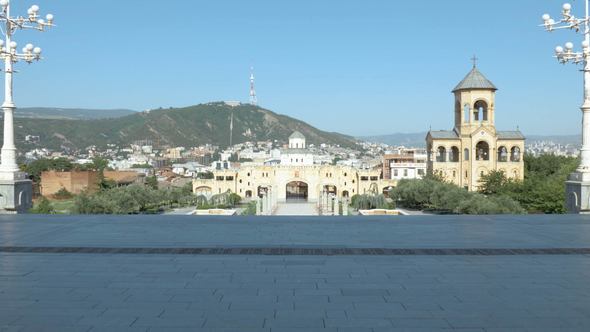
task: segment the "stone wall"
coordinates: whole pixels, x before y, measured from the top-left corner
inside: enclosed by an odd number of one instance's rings
[[[69,192],[74,194],[78,194],[85,190],[92,192],[96,191],[98,188],[98,173],[93,171],[72,171],[68,172],[46,171],[41,173],[41,181],[40,185],[41,195],[46,196],[53,195],[63,188]]]

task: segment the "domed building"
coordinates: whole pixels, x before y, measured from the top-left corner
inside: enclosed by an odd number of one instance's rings
[[[473,68],[461,82],[452,91],[455,97],[454,117],[455,127],[451,130],[429,131],[426,138],[428,158],[427,163],[427,172],[441,175],[448,181],[472,191],[479,189],[481,177],[493,170],[503,171],[508,178],[520,180],[524,179],[524,163],[523,158],[525,138],[519,130],[507,131],[498,131],[495,126],[495,108],[496,86],[481,73],[474,64]]]
[[[284,166],[310,166],[314,164],[314,154],[307,149],[306,140],[305,136],[301,133],[299,131],[295,131],[289,138],[289,143],[287,149],[282,149],[281,152],[280,164]]]
[[[372,193],[380,193],[396,184],[396,180],[382,179],[381,168],[367,169],[360,169],[355,167],[314,163],[314,154],[307,149],[306,137],[296,130],[289,138],[288,148],[281,150],[281,162],[277,165],[260,165],[244,166],[234,169],[215,170],[213,179],[193,179],[193,191],[197,194],[206,196],[230,191],[248,199],[257,197],[270,190],[276,195],[276,201],[280,203],[292,201],[318,202],[323,192],[327,193],[333,197],[344,198],[349,198],[357,194]]]

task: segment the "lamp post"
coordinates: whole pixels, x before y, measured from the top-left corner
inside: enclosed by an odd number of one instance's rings
[[[584,100],[581,107],[582,115],[582,135],[581,162],[575,172],[571,174],[566,182],[566,207],[570,213],[590,213],[590,14],[590,0],[585,0],[585,16],[581,18],[576,18],[572,13],[572,4],[566,3],[562,6],[561,18],[557,21],[548,14],[542,16],[543,22],[542,26],[549,32],[565,29],[574,31],[583,34],[583,40],[581,44],[582,51],[574,51],[574,44],[570,42],[565,43],[564,47],[558,45],[555,49],[555,57],[559,63],[564,64],[570,63],[583,66],[584,80]]]
[[[27,43],[20,53],[17,49],[17,43],[13,40],[13,36],[17,30],[32,30],[43,31],[54,26],[54,17],[51,13],[45,16],[46,20],[39,15],[40,6],[34,5],[29,8],[26,16],[11,16],[11,5],[10,0],[0,0],[0,24],[4,25],[3,35],[0,40],[0,59],[4,59],[5,85],[5,99],[2,107],[4,114],[3,145],[1,151],[0,176],[0,210],[11,212],[25,212],[32,204],[32,184],[20,170],[16,162],[16,147],[14,141],[14,126],[13,122],[15,106],[13,98],[13,65],[21,61],[31,63],[41,59],[41,48]]]

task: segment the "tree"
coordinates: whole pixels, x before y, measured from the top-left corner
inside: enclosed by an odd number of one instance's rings
[[[69,199],[73,197],[73,194],[71,193],[66,189],[62,187],[52,196],[56,199]]]
[[[102,172],[106,169],[108,168],[109,160],[101,157],[94,157],[91,165],[92,169],[96,171]]]
[[[213,179],[214,177],[214,173],[209,171],[205,171],[207,172],[201,172],[197,173],[197,179]]]
[[[493,170],[480,178],[479,192],[485,195],[491,195],[504,193],[508,184],[511,182],[505,175],[504,171],[498,170]]]
[[[55,210],[51,203],[47,198],[43,197],[42,197],[40,201],[38,203],[31,211],[32,213],[39,214],[55,214]]]
[[[398,184],[391,192],[391,197],[395,200],[402,206],[415,209],[428,210],[437,213],[468,214],[521,214],[525,212],[521,207],[518,202],[508,196],[488,197],[479,193],[470,192],[451,183],[446,183],[431,179],[402,180]]]
[[[39,159],[32,162],[25,166],[25,172],[29,174],[30,177],[34,182],[38,183],[40,182],[41,174],[42,172],[51,170],[58,171],[69,171],[73,169],[73,164],[68,159],[64,158],[58,158],[54,159]]]
[[[150,176],[146,178],[146,186],[147,186],[152,189],[158,189],[158,181],[156,176],[154,175],[155,176]]]

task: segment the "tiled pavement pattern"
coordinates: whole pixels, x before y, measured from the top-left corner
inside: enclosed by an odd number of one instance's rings
[[[583,254],[555,255],[451,255],[338,255],[334,256],[121,254],[5,253],[0,253],[0,331],[230,331],[303,332],[372,331],[590,331],[590,256]],[[238,219],[231,221],[224,219],[164,218],[157,223],[158,218],[100,217],[80,218],[0,217],[0,246],[34,246],[36,241],[45,246],[81,246],[84,238],[89,245],[116,248],[127,239],[132,247],[215,247],[223,237],[218,232],[225,228],[227,248],[245,243],[260,248],[273,233],[286,247],[322,246],[318,233],[339,226],[343,240],[327,233],[323,234],[329,243],[325,248],[344,247],[348,241],[352,247],[429,248],[441,247],[468,248],[473,236],[481,242],[475,247],[498,248],[578,248],[588,247],[590,218],[582,217],[513,217],[481,217],[488,225],[472,216],[474,225],[467,225],[467,218],[425,217],[414,219]],[[208,243],[201,230],[214,232]],[[160,239],[148,246],[158,231],[163,233]],[[434,243],[417,243],[426,236]],[[524,238],[508,247],[508,240]],[[254,229],[244,233],[243,223]],[[379,230],[365,231],[358,225]],[[436,238],[430,227],[439,230]],[[379,233],[374,240],[367,236]]]
[[[24,246],[123,247],[147,248],[155,247],[302,247],[349,248],[590,248],[590,216],[403,216],[345,217],[202,217],[192,216],[91,216],[87,217],[71,216],[0,216],[0,246]]]
[[[273,214],[277,216],[318,216],[318,211],[317,207],[315,203],[279,203],[277,207]]]

